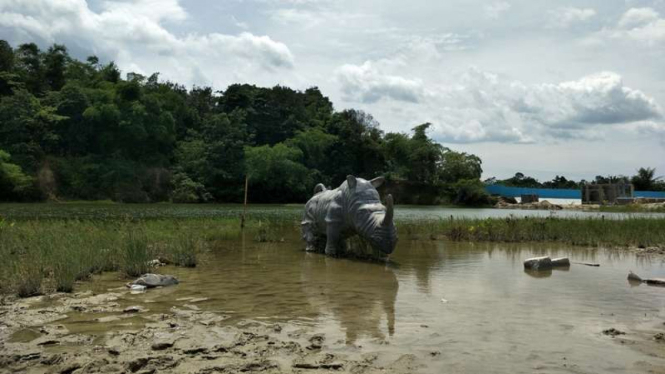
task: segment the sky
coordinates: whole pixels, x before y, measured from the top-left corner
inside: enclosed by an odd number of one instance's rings
[[[0,37],[15,45],[33,41],[44,48],[53,43],[65,44],[73,56],[83,58],[94,53],[103,61],[115,61],[124,72],[160,73],[160,78],[192,86],[211,86],[220,91],[232,83],[248,83],[264,86],[285,85],[299,90],[316,86],[333,101],[336,111],[354,107],[372,114],[384,131],[407,132],[420,123],[431,122],[430,137],[452,149],[477,154],[483,161],[484,177],[508,178],[518,171],[545,181],[559,174],[574,179],[592,179],[597,175],[633,175],[638,167],[655,167],[658,175],[665,175],[665,0],[615,0],[563,1],[541,0],[409,0],[0,0]]]

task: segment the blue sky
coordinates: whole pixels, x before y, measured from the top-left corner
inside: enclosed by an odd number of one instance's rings
[[[652,166],[665,175],[665,124],[663,107],[665,98],[665,3],[661,1],[634,1],[456,0],[440,1],[352,0],[237,0],[215,1],[191,0],[0,0],[0,37],[14,44],[33,41],[44,47],[54,42],[65,43],[78,58],[94,53],[106,61],[115,60],[124,72],[161,73],[160,77],[190,85],[210,85],[221,91],[230,83],[244,82],[267,86],[281,84],[301,89],[316,85],[334,102],[336,109],[355,108],[370,112],[386,131],[406,131],[423,122],[433,122],[431,137],[449,147],[478,154],[484,161],[485,176],[507,177],[518,171],[546,180],[559,173],[577,179],[603,174],[631,174],[640,166]]]

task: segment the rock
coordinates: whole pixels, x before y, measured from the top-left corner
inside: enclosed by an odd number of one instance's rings
[[[62,367],[59,371],[60,374],[68,374],[72,373],[77,370],[81,368],[82,366],[81,364],[77,362],[73,362]]]
[[[125,308],[123,311],[123,313],[137,313],[143,311],[143,309],[139,306],[132,306]]]
[[[129,285],[129,287],[132,292],[144,292],[147,288],[147,287],[143,285],[133,284],[131,285]]]
[[[310,344],[311,345],[307,347],[307,349],[312,350],[317,350],[321,349],[325,338],[322,334],[318,334],[313,336],[309,339]]]
[[[144,286],[148,288],[158,287],[162,287],[179,284],[179,281],[175,277],[171,275],[166,275],[149,273],[143,275],[135,281],[130,284],[133,285],[139,285]]]
[[[161,262],[159,259],[154,259],[152,260],[147,262],[147,265],[151,267],[159,267],[166,266],[166,263]]]
[[[537,257],[526,259],[524,262],[524,269],[539,270],[551,269],[553,265],[550,256],[544,256],[542,257]]]
[[[642,279],[637,275],[631,271],[629,271],[629,274],[627,278],[629,281],[642,282]]]
[[[54,354],[41,360],[40,363],[44,365],[49,366],[59,364],[63,361],[63,357],[59,354]]]
[[[153,343],[151,347],[153,351],[154,350],[164,350],[169,348],[173,346],[174,345],[174,341],[169,341],[161,341]]]
[[[610,328],[610,329],[603,330],[603,334],[606,335],[613,337],[615,337],[619,335],[625,335],[626,333],[622,331],[618,330],[614,328]]]
[[[132,372],[136,372],[146,366],[148,362],[148,358],[139,358],[129,362],[127,365],[128,369]]]
[[[665,342],[665,334],[663,333],[658,333],[654,335],[654,339],[657,341],[661,342]]]
[[[638,282],[645,283],[649,285],[660,286],[665,286],[665,278],[652,278],[644,279],[635,274],[631,271],[629,271],[629,274],[627,278],[630,282]]]
[[[560,258],[555,258],[551,260],[553,268],[554,267],[569,267],[570,265],[570,260],[566,257],[562,257]]]
[[[42,341],[38,343],[37,344],[37,345],[42,346],[46,346],[59,345],[60,343],[60,341],[53,339],[49,339],[47,340]]]
[[[110,347],[112,348],[108,348],[107,352],[112,355],[114,356],[118,356],[120,353],[118,349],[114,347]]]

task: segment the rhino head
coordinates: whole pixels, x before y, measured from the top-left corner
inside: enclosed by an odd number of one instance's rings
[[[367,241],[374,249],[386,254],[390,254],[394,251],[397,241],[397,232],[393,220],[394,215],[393,198],[391,194],[387,196],[385,205],[382,204],[377,189],[384,181],[384,177],[379,177],[368,181],[364,179],[355,177],[351,175],[347,177],[347,200],[349,203],[349,211],[350,217],[355,229],[361,237]]]

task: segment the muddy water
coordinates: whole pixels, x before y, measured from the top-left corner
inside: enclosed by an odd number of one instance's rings
[[[211,311],[230,316],[224,324],[249,319],[305,326],[326,335],[329,351],[343,354],[350,351],[377,352],[388,358],[409,352],[422,360],[423,372],[569,372],[663,372],[665,368],[665,344],[654,341],[654,334],[665,331],[665,289],[643,285],[631,286],[626,279],[629,269],[644,277],[665,277],[665,264],[661,257],[642,257],[629,252],[593,250],[538,244],[517,245],[453,243],[441,241],[401,241],[389,265],[327,258],[321,255],[305,253],[295,233],[287,232],[283,243],[255,243],[251,239],[222,242],[197,269],[161,268],[161,272],[174,274],[183,281],[180,285],[127,296],[121,301],[123,305],[139,305],[153,312],[166,312],[173,306]],[[109,330],[131,328],[142,323],[139,317],[101,323],[91,320],[100,316],[79,314],[62,321],[72,333],[100,334]],[[524,258],[542,254],[570,257],[572,261],[601,263],[599,268],[573,264],[569,269],[535,274],[525,272],[521,263]],[[101,293],[122,285],[116,275],[108,274],[82,287]],[[627,333],[615,338],[604,335],[602,330],[614,328]]]

